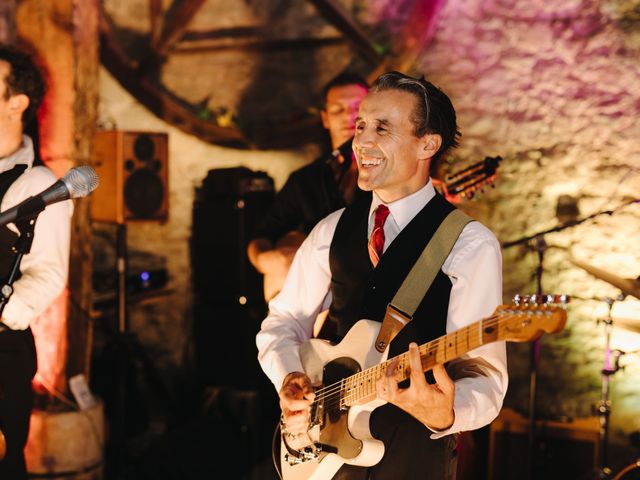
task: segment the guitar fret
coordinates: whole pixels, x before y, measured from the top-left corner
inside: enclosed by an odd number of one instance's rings
[[[463,351],[469,351],[469,328],[467,327],[465,327],[462,332],[464,334],[463,337],[464,344],[463,345]]]
[[[428,371],[436,365],[449,361],[485,344],[501,340],[510,341],[528,341],[539,335],[541,331],[548,333],[557,333],[563,329],[566,321],[566,312],[560,308],[534,304],[533,305],[499,306],[491,316],[436,339],[418,346],[423,370]],[[378,404],[366,405],[376,398],[376,381],[385,374],[392,363],[397,362],[396,379],[404,380],[411,365],[409,352],[405,352],[397,356],[316,390],[316,397],[312,406],[312,424],[317,425],[328,419],[335,425],[336,429],[320,429],[318,441],[314,440],[311,450],[307,447],[294,459],[289,461],[290,472],[301,473],[300,479],[304,475],[305,469],[297,469],[298,460],[302,458],[302,462],[312,459],[323,460],[319,454],[324,445],[335,448],[341,461],[340,450],[349,433],[347,428],[348,422],[342,421],[344,415],[348,415],[347,409],[353,405],[360,404],[366,409],[372,410]],[[340,417],[340,425],[333,420]],[[287,445],[284,435],[281,440]],[[370,353],[365,351],[360,355]]]
[[[502,325],[514,317],[525,316],[529,318],[533,316],[550,315],[548,307],[526,307],[506,310],[502,307],[497,309],[491,316],[419,346],[419,350],[423,371],[429,370],[437,364],[444,364],[468,352],[485,344],[505,339],[505,335],[511,332],[503,329]],[[340,408],[351,406],[363,400],[368,401],[376,397],[376,382],[385,375],[391,362],[397,359],[396,377],[401,380],[406,379],[410,364],[409,351],[371,367],[342,380],[332,388],[339,388],[340,399],[339,404]]]

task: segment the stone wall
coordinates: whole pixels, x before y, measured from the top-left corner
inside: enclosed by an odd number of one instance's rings
[[[640,190],[640,125],[637,120],[640,110],[640,45],[624,3],[589,1],[544,1],[522,2],[503,0],[476,2],[450,0],[443,9],[434,41],[424,54],[418,69],[453,98],[463,135],[462,146],[452,155],[462,161],[478,160],[487,155],[504,157],[495,186],[477,201],[466,202],[467,209],[487,223],[504,243],[551,229],[560,223],[555,213],[559,197],[568,195],[576,200],[580,218],[606,210],[615,210],[614,215],[600,215],[577,226],[543,236],[547,247],[543,260],[542,291],[570,294],[569,320],[564,333],[543,338],[538,380],[539,414],[546,417],[589,416],[600,398],[600,373],[604,360],[605,326],[597,322],[607,311],[603,296],[615,298],[620,291],[570,263],[571,256],[627,279],[640,276],[640,210],[637,204],[619,207],[638,197]],[[638,355],[628,355],[620,362],[627,367],[611,378],[612,424],[616,434],[640,429],[640,388],[637,381],[640,365]],[[535,241],[504,249],[504,299],[508,302],[514,293],[535,293],[538,262]],[[509,344],[511,384],[506,404],[526,413],[529,375],[529,345]],[[640,335],[614,327],[613,347],[628,351],[640,348]],[[614,305],[613,316],[640,318],[639,300],[630,297],[623,303]]]
[[[581,218],[606,210],[615,210],[563,231],[544,235],[543,292],[571,294],[568,325],[563,333],[543,338],[538,380],[540,417],[589,417],[600,398],[600,374],[604,360],[605,328],[598,320],[607,312],[602,297],[615,297],[620,291],[572,264],[572,256],[628,279],[640,275],[640,212],[637,204],[619,207],[637,197],[640,190],[640,89],[640,46],[632,8],[623,2],[576,0],[531,1],[499,0],[475,1],[449,0],[442,11],[433,42],[416,67],[451,96],[456,106],[463,135],[461,147],[451,156],[456,169],[490,155],[503,157],[495,187],[462,207],[490,226],[504,243],[551,229],[560,223],[555,211],[561,195],[574,198]],[[188,243],[193,193],[209,169],[242,165],[271,174],[279,187],[291,170],[314,157],[312,151],[296,152],[238,151],[207,145],[164,124],[141,107],[103,70],[101,74],[101,119],[123,129],[146,129],[170,132],[170,218],[167,225],[132,225],[129,229],[130,247],[166,256],[174,294],[134,315],[133,327],[162,363],[180,366],[190,329],[190,300]],[[628,432],[640,429],[640,388],[637,381],[640,365],[638,355],[626,355],[621,362],[626,368],[613,376],[611,384],[612,423],[616,440],[624,443]],[[504,299],[508,302],[514,293],[535,293],[538,258],[535,242],[526,242],[504,250]],[[505,405],[526,413],[529,375],[529,344],[509,344],[511,384]],[[628,351],[640,348],[640,334],[614,327],[613,347]],[[639,300],[631,298],[614,305],[614,316],[640,318]]]

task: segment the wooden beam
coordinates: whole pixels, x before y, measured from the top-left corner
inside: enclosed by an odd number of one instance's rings
[[[383,48],[379,45],[369,40],[367,35],[361,27],[353,21],[353,20],[337,1],[333,0],[309,0],[323,17],[332,24],[350,40],[356,48],[367,60],[376,65],[384,60]]]
[[[182,101],[167,91],[148,77],[140,75],[136,66],[129,63],[124,53],[111,33],[106,22],[103,18],[101,22],[100,45],[101,60],[104,65],[126,90],[130,92],[134,97],[160,118],[182,130],[214,144],[237,148],[248,148],[252,146],[240,131],[233,128],[220,127],[212,122],[198,118],[193,110],[186,102]]]
[[[200,31],[186,31],[181,38],[180,42],[221,39],[234,39],[252,37],[264,37],[267,31],[264,27],[250,26],[239,27],[231,27],[212,30]]]
[[[10,44],[15,43],[16,33],[15,18],[16,4],[16,0],[4,0],[0,2],[0,42]]]
[[[98,0],[20,0],[16,16],[18,37],[33,46],[37,52],[41,62],[52,77],[40,116],[40,147],[43,161],[59,176],[74,165],[90,164],[93,158],[92,151],[98,107]],[[66,328],[66,360],[60,376],[52,384],[61,391],[68,392],[67,378],[83,372],[89,379],[92,342],[92,324],[88,315],[92,305],[92,259],[91,225],[88,198],[74,200],[74,213],[72,221],[69,279],[69,293],[68,312],[64,324]],[[44,339],[49,345],[58,340],[49,336]]]
[[[161,34],[163,26],[163,21],[162,0],[149,0],[150,33],[150,45],[157,45],[160,39]]]
[[[388,55],[369,76],[370,82],[386,71],[395,70],[414,75],[420,74],[414,70],[420,54],[426,50],[434,35],[440,10],[444,4],[444,0],[432,0],[428,1],[415,1],[410,12],[407,16],[408,20],[398,36],[398,41],[395,49],[398,55]]]
[[[152,48],[156,54],[161,57],[167,54],[186,31],[190,22],[206,0],[175,0],[174,3],[165,14],[165,19],[163,23],[162,31],[157,42],[152,44]]]
[[[310,38],[274,39],[259,39],[228,41],[200,41],[180,42],[172,51],[172,55],[234,50],[249,50],[270,52],[283,51],[295,49],[313,49],[328,46],[338,45],[346,43],[344,37]]]

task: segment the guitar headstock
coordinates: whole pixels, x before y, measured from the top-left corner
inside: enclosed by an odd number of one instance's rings
[[[454,202],[458,201],[462,197],[471,198],[484,186],[493,183],[497,175],[498,166],[503,159],[499,156],[495,157],[487,157],[483,160],[472,165],[458,172],[447,175],[445,181],[442,185],[443,194]]]
[[[500,337],[508,341],[523,342],[535,340],[545,333],[558,333],[564,329],[567,317],[565,308],[570,299],[568,295],[515,295],[513,304],[499,306],[494,313],[498,318],[500,323]]]

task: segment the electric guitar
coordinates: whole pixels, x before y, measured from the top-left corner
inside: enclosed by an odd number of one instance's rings
[[[329,480],[344,463],[366,467],[377,464],[384,456],[384,444],[373,438],[369,430],[369,417],[374,409],[386,403],[376,397],[375,385],[378,378],[384,376],[392,360],[399,359],[397,373],[405,380],[410,363],[408,352],[387,360],[388,348],[381,354],[373,346],[382,323],[361,319],[351,329],[339,344],[333,345],[325,340],[311,339],[299,347],[304,370],[314,385],[316,396],[311,409],[310,427],[301,445],[291,445],[299,440],[292,441],[281,435],[280,461],[283,480]],[[492,315],[468,326],[419,346],[422,365],[425,372],[437,365],[444,364],[480,346],[497,341],[527,342],[537,339],[544,333],[556,333],[562,331],[566,322],[565,304],[569,301],[567,296],[534,296],[515,298],[516,304],[498,306]]]
[[[486,185],[492,184],[497,176],[497,171],[502,158],[498,156],[487,158],[451,175],[447,175],[445,181],[433,179],[434,187],[452,203],[458,203],[465,198],[469,199],[475,197],[482,188]],[[263,278],[263,287],[264,297],[267,302],[279,292],[287,275],[280,272],[265,272]],[[275,247],[292,247],[297,249],[305,239],[305,235],[299,231],[295,230],[286,234],[276,243]]]

